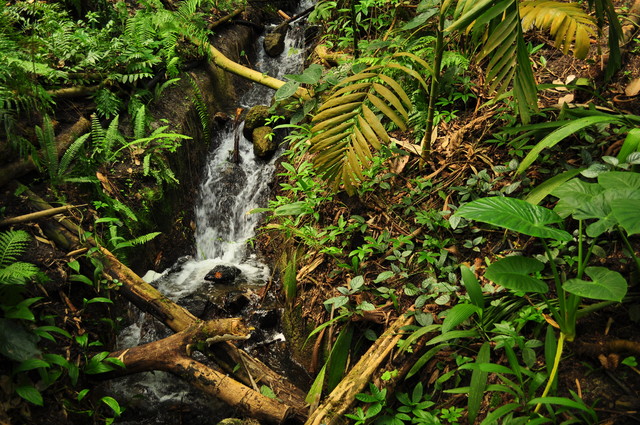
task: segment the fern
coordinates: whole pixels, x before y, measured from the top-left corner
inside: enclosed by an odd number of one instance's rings
[[[58,170],[58,174],[60,178],[69,171],[69,167],[72,161],[76,159],[81,149],[84,145],[86,141],[90,136],[90,132],[77,138],[67,149],[60,160]]]
[[[42,149],[42,154],[38,159],[38,164],[47,170],[51,180],[55,180],[58,175],[59,165],[58,152],[53,127],[50,118],[46,114],[43,118],[43,127],[36,126],[35,130],[37,138]]]
[[[394,62],[389,62],[384,66],[380,65],[368,68],[343,80],[335,86],[327,100],[321,105],[312,121],[313,126],[311,130],[313,134],[310,140],[310,151],[317,154],[313,161],[325,179],[336,188],[342,185],[349,194],[353,194],[360,182],[364,180],[363,169],[370,167],[373,153],[390,140],[387,132],[375,111],[392,121],[400,130],[405,130],[408,119],[408,112],[412,107],[411,101],[398,82],[382,72],[386,69],[400,70],[419,81],[426,91],[426,83],[416,71]]]
[[[36,266],[28,263],[17,261],[18,257],[25,252],[30,241],[30,238],[27,232],[20,230],[11,230],[0,233],[0,283],[4,285],[16,285],[23,284],[34,277],[39,271]]]
[[[192,99],[193,104],[196,109],[205,140],[210,140],[212,136],[211,131],[209,124],[210,114],[206,102],[204,101],[204,97],[200,88],[194,79],[189,75],[189,82],[194,92],[194,95]]]

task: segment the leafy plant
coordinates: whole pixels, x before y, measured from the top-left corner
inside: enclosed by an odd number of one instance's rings
[[[397,69],[418,80],[426,90],[426,83],[416,71],[394,62],[389,62],[385,66],[379,65],[366,68],[344,79],[332,89],[328,98],[322,103],[312,121],[314,125],[311,129],[313,135],[310,139],[310,152],[317,153],[313,160],[324,178],[335,188],[343,185],[348,194],[354,194],[357,186],[365,178],[362,171],[370,165],[373,152],[380,149],[382,144],[390,142],[387,131],[371,108],[377,109],[381,114],[389,119],[400,129],[405,129],[411,102],[399,83],[385,74],[384,69]],[[419,58],[414,58],[417,62],[424,63]]]

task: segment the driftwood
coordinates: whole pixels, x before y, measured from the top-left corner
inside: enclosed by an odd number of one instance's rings
[[[0,169],[0,187],[11,181],[37,169],[36,164],[30,156],[29,158],[16,161]],[[75,140],[77,137],[90,130],[91,126],[90,121],[83,117],[79,117],[81,118],[70,128],[56,138],[56,147],[59,155],[63,153]]]
[[[249,331],[242,323],[241,319],[220,319],[205,323],[201,322],[169,337],[146,344],[112,353],[109,356],[119,358],[127,367],[113,374],[120,375],[146,371],[159,370],[171,373],[180,377],[206,393],[227,403],[250,417],[270,423],[283,423],[290,415],[291,409],[280,402],[269,398],[236,381],[208,366],[189,357],[192,346],[213,339],[227,336],[234,337]]]
[[[327,397],[324,401],[308,418],[304,425],[334,425],[344,413],[348,410],[355,399],[356,394],[360,393],[371,380],[372,375],[402,337],[401,328],[411,324],[414,317],[403,315],[396,320],[376,341],[343,379]]]
[[[147,312],[165,324],[175,332],[180,332],[200,321],[187,310],[173,302],[123,264],[105,248],[100,246],[90,238],[85,243],[100,247],[93,255],[102,261],[105,267],[105,276],[112,280],[117,279],[121,284],[119,290],[126,298],[143,311]],[[236,375],[247,385],[251,385],[251,378],[270,387],[280,400],[285,401],[292,409],[292,415],[301,422],[306,418],[305,410],[304,393],[283,377],[258,360],[252,357],[229,342],[225,341],[210,346],[209,352],[213,354],[213,360],[232,374],[236,365],[241,363],[248,371]],[[68,250],[73,250],[84,247],[78,236],[85,233],[81,228],[67,219],[49,220],[42,224],[43,231],[61,247]],[[37,209],[50,209],[50,205],[30,191],[23,192]]]

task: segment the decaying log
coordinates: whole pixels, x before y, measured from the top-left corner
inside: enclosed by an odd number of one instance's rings
[[[372,375],[395,346],[403,335],[400,331],[402,327],[409,325],[413,322],[413,316],[402,315],[383,333],[343,379],[327,397],[324,401],[308,418],[304,425],[333,425],[349,408],[354,401],[356,394],[360,393],[370,381]]]
[[[173,302],[123,264],[104,247],[100,247],[99,251],[92,254],[103,262],[108,279],[116,279],[122,284],[119,289],[126,298],[143,311],[147,312],[165,324],[175,332],[182,331],[200,321],[187,310]],[[278,397],[291,407],[293,416],[301,422],[306,418],[304,398],[305,394],[286,379],[258,360],[252,357],[227,341],[211,346],[209,351],[214,355],[213,360],[230,373],[235,373],[234,369],[237,364],[244,365],[248,370],[248,374],[235,374],[245,385],[250,385],[249,373],[254,380],[270,387]],[[83,235],[84,231],[78,226],[67,219],[55,220],[49,220],[42,226],[45,233],[64,249],[73,250],[85,246],[80,240],[78,235]],[[27,190],[23,193],[37,209],[50,209],[51,206],[32,192]],[[90,245],[98,246],[94,240],[89,239],[85,242]],[[219,362],[218,357],[224,357]]]
[[[215,21],[208,25],[208,29],[211,30],[231,20],[242,13],[245,9],[246,8],[242,7],[236,9],[229,14]]]
[[[29,158],[16,161],[0,169],[0,187],[3,186],[9,182],[37,169],[36,164],[30,156]],[[79,117],[81,118],[70,128],[61,134],[56,139],[56,147],[59,156],[74,142],[77,137],[90,130],[91,126],[90,121],[83,117]]]
[[[127,368],[115,371],[112,375],[122,375],[155,370],[165,371],[180,377],[211,396],[223,401],[249,416],[270,423],[282,423],[291,415],[291,408],[280,402],[269,398],[261,394],[206,365],[189,357],[193,345],[220,338],[242,338],[249,330],[240,319],[220,319],[195,324],[182,331],[160,340],[112,353],[109,356],[119,358]]]

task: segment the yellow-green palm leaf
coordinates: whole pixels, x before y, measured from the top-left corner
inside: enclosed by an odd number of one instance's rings
[[[313,161],[321,175],[335,188],[342,186],[349,194],[353,194],[365,177],[362,171],[370,166],[373,153],[389,142],[389,137],[382,121],[392,121],[400,130],[405,130],[412,104],[408,96],[398,81],[383,73],[385,69],[401,70],[412,78],[417,78],[422,86],[426,88],[426,83],[417,72],[396,63],[389,63],[384,66],[375,66],[346,78],[334,87],[326,101],[321,105],[312,121],[312,136],[310,140],[310,151],[316,154]]]
[[[555,46],[562,50],[564,54],[568,53],[573,43],[574,47],[574,54],[577,58],[584,59],[588,52],[590,45],[590,36],[595,34],[595,20],[590,16],[576,3],[565,3],[557,1],[543,0],[526,0],[520,3],[520,12],[523,30],[526,31],[534,26],[544,30],[548,30],[555,40]]]

